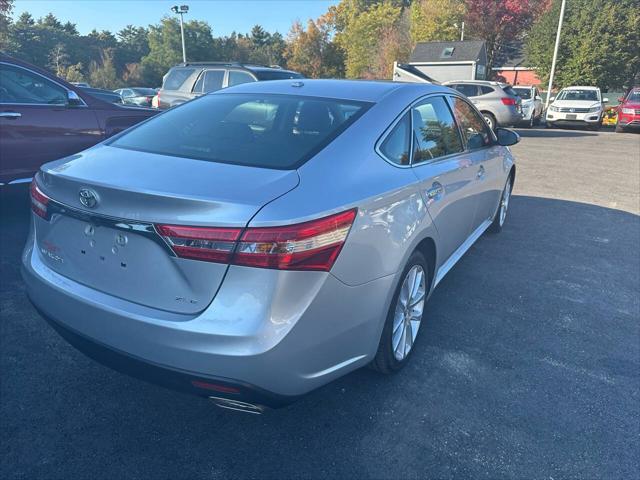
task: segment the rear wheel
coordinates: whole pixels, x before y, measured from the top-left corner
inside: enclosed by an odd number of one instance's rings
[[[487,112],[481,112],[486,122],[491,129],[491,130],[495,130],[496,126],[497,128],[497,123],[495,118],[491,113]]]
[[[509,205],[512,188],[512,179],[510,175],[507,180],[506,184],[501,196],[499,205],[491,225],[490,224],[489,231],[493,233],[497,233],[501,232],[506,219],[506,217]]]
[[[533,112],[529,121],[528,126],[529,128],[533,128],[535,123],[535,117],[534,113],[536,112]]]
[[[615,132],[617,133],[621,133],[625,132],[625,129],[620,124],[616,123]]]
[[[427,261],[422,253],[416,251],[410,257],[403,271],[402,276],[392,300],[375,357],[371,364],[372,368],[383,373],[391,373],[400,369],[405,365],[413,349],[422,320],[429,282]]]

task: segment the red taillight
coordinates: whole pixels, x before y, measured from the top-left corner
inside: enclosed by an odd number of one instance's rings
[[[256,267],[289,270],[306,270],[329,271],[337,258],[345,241],[356,215],[356,209],[304,223],[279,227],[269,227],[247,228],[240,238],[241,229],[229,228],[190,227],[166,225],[156,225],[157,229],[178,256],[183,258]]]
[[[237,388],[220,384],[216,384],[195,380],[191,381],[192,385],[198,388],[224,393],[238,394],[241,391]]]
[[[248,228],[242,236],[238,244],[233,260],[234,264],[240,265],[287,270],[310,270],[329,271],[338,256],[354,220],[356,213],[356,209],[301,224],[280,227]]]
[[[47,207],[49,199],[39,188],[36,183],[35,179],[33,179],[30,186],[31,206],[33,212],[37,215],[41,217],[46,219],[47,215]]]
[[[165,225],[157,225],[156,228],[169,244],[178,257],[222,263],[228,263],[234,250],[235,244],[240,235],[241,229],[235,228],[222,228],[192,227]]]
[[[501,100],[504,105],[510,106],[514,106],[517,104],[517,100],[513,98],[509,97],[502,97]]]

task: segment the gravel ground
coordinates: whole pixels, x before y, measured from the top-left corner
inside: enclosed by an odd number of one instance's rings
[[[482,237],[439,286],[427,307],[424,330],[408,367],[390,378],[365,370],[357,371],[311,394],[292,406],[257,417],[216,409],[205,400],[176,393],[123,376],[89,360],[66,344],[42,321],[27,301],[19,274],[19,256],[27,230],[26,189],[3,190],[1,200],[0,251],[0,477],[5,478],[273,478],[306,477],[341,478],[640,478],[640,135],[537,129],[519,131],[524,138],[514,149],[518,159],[518,175],[506,227],[500,235]]]

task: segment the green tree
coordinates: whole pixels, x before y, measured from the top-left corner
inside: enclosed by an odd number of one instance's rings
[[[101,52],[101,58],[100,63],[93,61],[89,68],[89,76],[90,82],[93,87],[112,90],[118,87],[120,83],[116,74],[116,70],[113,61],[113,55],[111,51],[107,50]]]
[[[83,73],[84,68],[81,63],[76,63],[78,64],[71,65],[64,69],[63,70],[60,76],[65,79],[69,82],[85,82],[85,76]]]
[[[344,60],[339,49],[330,41],[330,28],[325,18],[321,17],[318,21],[308,20],[306,30],[299,21],[294,22],[289,34],[285,51],[285,56],[288,68],[298,71],[311,78],[343,77]]]
[[[640,30],[640,10],[637,0],[569,0],[566,7],[554,83],[557,88],[573,85],[595,85],[604,90],[621,88],[632,84],[636,75],[640,72],[639,34]],[[538,73],[543,81],[548,82],[561,1],[557,0],[553,2],[551,10],[544,14],[533,27],[527,39],[525,50],[529,63],[537,68]]]
[[[465,8],[462,0],[414,0],[410,8],[410,30],[412,42],[433,41],[450,41],[459,39],[461,24],[464,19]]]

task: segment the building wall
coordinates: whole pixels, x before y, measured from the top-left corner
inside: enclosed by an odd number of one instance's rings
[[[414,66],[424,73],[437,81],[444,82],[454,80],[470,80],[474,79],[474,72],[472,64],[438,64],[434,65],[413,63],[412,65]]]
[[[497,80],[512,84],[513,85],[531,85],[540,86],[542,82],[541,81],[534,70],[502,70],[498,71],[494,71]]]

